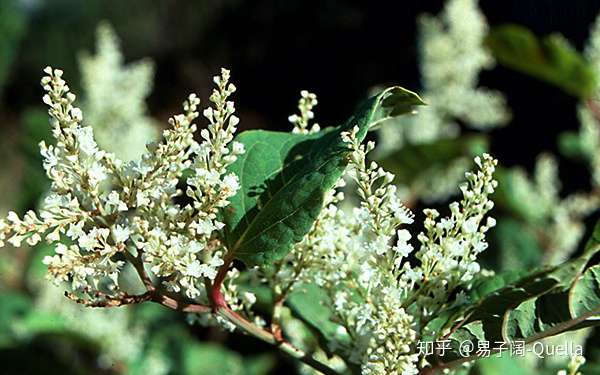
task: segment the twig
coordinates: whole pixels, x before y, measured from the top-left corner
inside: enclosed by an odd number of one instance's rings
[[[288,355],[304,363],[326,375],[340,375],[337,371],[331,368],[327,365],[317,360],[308,354],[297,348],[282,338],[276,336],[276,335],[249,321],[231,309],[228,305],[221,291],[221,287],[226,275],[233,260],[233,256],[225,255],[224,263],[219,270],[212,285],[207,292],[211,299],[213,313],[222,317],[252,336],[277,347]]]
[[[171,309],[183,312],[190,313],[195,313],[200,314],[209,313],[212,311],[211,307],[202,304],[192,303],[183,302],[179,300],[157,290],[153,292],[151,300],[162,305]]]
[[[148,291],[145,293],[137,295],[122,294],[118,296],[114,296],[97,291],[95,294],[96,299],[92,299],[90,300],[76,296],[74,293],[65,291],[64,296],[77,303],[82,304],[88,307],[118,307],[132,304],[136,304],[151,300],[152,298],[152,292]]]
[[[136,257],[127,252],[129,258],[147,289],[147,293],[137,296],[129,296],[125,299],[121,298],[121,302],[135,303],[149,300],[175,310],[190,313],[212,313],[225,319],[252,336],[277,347],[288,355],[304,363],[326,375],[340,375],[338,372],[304,352],[282,338],[249,321],[231,309],[228,305],[221,291],[222,286],[234,258],[229,254],[225,256],[224,263],[220,268],[212,285],[206,282],[207,293],[211,301],[211,306],[181,301],[177,295],[172,296],[154,286],[149,276],[144,269],[140,254]],[[111,306],[117,306],[115,301]]]

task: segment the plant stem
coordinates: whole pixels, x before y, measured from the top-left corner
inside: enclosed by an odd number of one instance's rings
[[[155,290],[152,300],[153,301],[171,309],[188,313],[210,313],[212,310],[210,306],[200,304],[183,302],[177,299]]]
[[[229,307],[221,291],[221,287],[231,264],[233,260],[233,256],[227,255],[224,260],[224,263],[219,270],[211,287],[207,292],[213,305],[213,313],[222,317],[250,335],[255,337],[265,342],[278,347],[281,351],[317,370],[326,375],[340,375],[338,372],[299,349],[293,346],[292,344],[244,318]]]
[[[326,375],[341,375],[336,371],[325,364],[315,359],[310,355],[295,347],[290,343],[284,340],[279,340],[270,332],[250,322],[225,306],[216,307],[216,314],[224,318],[249,334],[261,340],[277,347],[286,354],[304,363]]]
[[[283,340],[282,331],[281,327],[280,322],[284,299],[279,296],[275,299],[272,311],[271,324],[271,331],[276,338],[281,341]]]
[[[223,295],[222,296],[221,288],[224,281],[226,277],[234,258],[231,254],[227,254],[224,258],[224,263],[219,269],[212,285],[207,284],[207,294],[211,300],[211,302],[215,308],[219,306],[228,306]]]
[[[134,266],[141,279],[145,284],[147,291],[143,296],[147,296],[146,300],[150,300],[172,309],[189,313],[212,313],[222,317],[250,335],[270,344],[278,347],[281,351],[315,369],[326,375],[341,375],[338,372],[299,349],[295,347],[290,343],[257,325],[249,321],[231,309],[228,305],[221,291],[222,284],[225,279],[234,258],[229,254],[225,256],[224,263],[219,270],[212,285],[206,282],[207,293],[211,301],[212,306],[208,306],[191,302],[181,301],[177,295],[172,296],[154,286],[144,267],[139,254],[137,258],[130,254],[126,254],[128,258]]]

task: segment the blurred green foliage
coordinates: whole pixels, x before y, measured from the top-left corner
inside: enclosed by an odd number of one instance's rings
[[[0,98],[3,87],[8,76],[11,65],[17,54],[18,46],[26,30],[26,22],[25,15],[21,8],[21,3],[17,0],[4,0],[0,2],[0,92]]]
[[[540,39],[527,28],[517,25],[503,25],[493,29],[486,39],[488,45],[499,62],[507,66],[546,81],[559,87],[570,94],[584,99],[590,97],[595,91],[597,87],[597,80],[593,69],[580,53],[563,37],[557,34],[550,35]]]

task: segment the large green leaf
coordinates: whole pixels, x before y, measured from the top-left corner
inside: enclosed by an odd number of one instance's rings
[[[589,63],[561,35],[555,34],[539,39],[529,30],[521,26],[515,25],[504,25],[493,29],[486,39],[488,45],[499,62],[507,66],[555,85],[572,95],[582,98],[588,98],[593,94],[596,88],[596,80],[594,72]]]
[[[444,362],[456,360],[466,360],[458,353],[458,347],[463,340],[470,340],[477,346],[479,341],[498,342],[506,342],[523,341],[528,343],[559,334],[567,331],[600,324],[600,265],[589,264],[592,257],[600,251],[600,223],[598,223],[583,255],[562,265],[538,270],[513,282],[517,273],[489,279],[475,287],[471,295],[474,303],[463,312],[465,319],[456,323],[456,329],[450,337],[453,350],[443,358]]]
[[[322,207],[324,194],[331,189],[341,176],[347,164],[348,149],[341,136],[342,132],[350,130],[355,126],[359,127],[357,138],[363,140],[369,128],[390,117],[408,112],[414,105],[423,104],[418,95],[400,87],[391,87],[362,104],[353,116],[343,125],[307,135],[258,130],[244,132],[235,138],[245,146],[246,152],[228,169],[239,177],[241,187],[237,194],[230,199],[231,203],[224,214],[227,231],[226,237],[231,253],[249,265],[267,264],[284,256],[295,242],[300,241],[312,226]]]

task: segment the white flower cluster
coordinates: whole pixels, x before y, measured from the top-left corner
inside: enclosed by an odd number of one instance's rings
[[[448,0],[442,14],[438,16],[423,15],[419,20],[419,31],[420,69],[423,88],[420,92],[428,105],[419,109],[414,116],[402,116],[392,119],[378,130],[379,145],[376,151],[379,158],[388,156],[408,144],[420,145],[432,143],[441,139],[456,138],[460,137],[460,129],[457,120],[471,128],[484,131],[507,124],[511,116],[502,93],[478,86],[478,77],[482,70],[493,68],[494,58],[484,46],[484,39],[487,34],[488,28],[485,17],[478,7],[478,0]],[[412,199],[421,199],[427,203],[443,201],[455,193],[455,188],[470,164],[470,157],[462,156],[448,162],[447,168],[421,176],[409,193]]]
[[[250,310],[257,297],[238,286],[239,270],[222,268],[230,265],[222,239],[221,211],[239,188],[238,177],[226,170],[245,149],[233,139],[238,122],[230,96],[236,91],[225,68],[214,80],[216,87],[209,100],[214,104],[202,112],[209,125],[200,131],[201,143],[193,139],[200,101],[193,93],[184,104],[184,113],[173,117],[161,143],[148,144],[148,151],[137,161],[123,162],[98,147],[91,128],[82,125],[82,111],[73,106],[75,98],[62,78],[62,71],[47,68],[42,84],[47,93],[43,100],[48,104],[56,145],[41,144],[45,170],[52,181],[52,190],[38,216],[30,211],[22,219],[12,212],[0,224],[0,245],[5,240],[17,246],[23,241],[34,245],[43,239],[56,244],[56,254],[45,258],[51,277],[57,282],[69,282],[73,291],[67,296],[100,307],[103,301],[121,301],[146,295],[131,296],[119,288],[119,274],[126,262],[137,271],[150,293],[166,287],[151,298],[167,298],[180,293],[197,302],[195,311],[208,310],[209,298],[206,294],[205,283],[221,287],[221,296],[211,294],[211,303],[222,297],[227,303],[226,314],[195,317],[202,321],[216,319],[227,328],[235,328],[239,313],[255,321],[243,323],[250,331],[264,327],[265,322]],[[367,162],[367,154],[375,148],[373,141],[363,145],[357,138],[359,127],[341,134],[349,150],[347,175],[354,180],[360,204],[349,214],[340,208],[344,196],[335,189],[344,185],[343,179],[325,198],[325,205],[307,236],[282,260],[269,269],[249,270],[272,287],[276,299],[270,331],[262,330],[277,340],[282,339],[279,321],[284,298],[301,282],[314,282],[327,292],[333,303],[335,320],[341,325],[337,347],[362,369],[364,375],[417,374],[420,365],[415,346],[425,322],[436,314],[458,285],[468,283],[480,270],[476,257],[486,247],[485,234],[495,221],[484,216],[494,205],[488,198],[497,185],[492,177],[497,162],[487,154],[476,158],[477,171],[466,173],[467,183],[461,186],[463,200],[450,205],[451,215],[438,221],[439,212],[426,209],[425,232],[418,235],[422,247],[414,254],[410,232],[401,226],[413,223],[414,215],[401,202],[392,175],[374,162]],[[300,115],[291,119],[297,132],[309,133],[319,128],[307,129],[317,97],[304,91],[299,104]],[[351,338],[351,348],[341,338]]]
[[[589,165],[591,172],[591,183],[596,188],[600,188],[600,151],[600,126],[597,119],[589,107],[582,104],[578,105],[578,118],[580,125],[579,132],[575,135],[577,142],[578,152]],[[600,64],[600,57],[599,55],[594,65]],[[600,72],[597,77],[600,79]],[[598,37],[600,44],[600,34]]]
[[[477,87],[478,76],[482,70],[492,68],[495,63],[490,52],[485,49],[484,41],[488,28],[485,17],[477,5],[477,0],[451,0],[447,4],[441,17],[423,16],[420,21],[421,69],[424,90],[441,114],[459,118],[474,128],[485,129],[505,124],[508,119],[508,114],[503,96],[495,91]]]
[[[203,292],[202,278],[215,279],[217,268],[223,264],[220,240],[214,237],[215,233],[223,228],[224,224],[218,220],[219,210],[228,205],[228,198],[234,195],[239,187],[237,176],[224,170],[244,151],[242,145],[232,141],[239,120],[234,114],[234,104],[227,99],[235,90],[235,86],[229,82],[230,72],[223,68],[220,76],[215,76],[214,81],[217,86],[210,98],[214,105],[204,110],[203,114],[209,121],[208,127],[199,132],[203,140],[200,144],[194,141],[192,135],[196,128],[192,123],[198,116],[199,99],[193,93],[184,105],[185,115],[177,115],[169,121],[174,130],[167,130],[164,135],[166,142],[151,150],[152,154],[145,155],[142,159],[142,168],[148,167],[151,179],[142,180],[146,188],[137,192],[135,198],[154,219],[141,221],[138,225],[141,237],[144,262],[149,263],[154,274],[166,279],[165,283],[171,291],[179,292],[182,287],[189,298],[196,298]],[[186,194],[193,202],[183,207],[172,203],[172,198],[178,194],[176,186],[187,168],[193,172],[187,179]],[[232,143],[231,152],[228,146]]]
[[[146,144],[157,139],[159,135],[158,124],[146,114],[145,98],[151,93],[154,70],[152,62],[148,60],[142,60],[125,65],[123,56],[119,48],[119,41],[113,29],[108,24],[104,23],[97,28],[97,53],[93,55],[84,54],[80,59],[80,67],[84,98],[82,108],[86,115],[85,124],[93,127],[96,140],[103,149],[113,153],[119,158],[126,161],[139,159],[145,151]]]
[[[447,302],[448,296],[458,285],[468,283],[480,270],[480,266],[477,262],[478,255],[488,247],[485,237],[486,232],[496,224],[495,218],[489,217],[484,221],[485,216],[493,207],[493,202],[489,198],[497,186],[497,181],[493,179],[493,175],[497,161],[485,153],[482,157],[476,157],[475,162],[479,170],[475,172],[469,172],[465,174],[467,182],[460,186],[464,198],[460,202],[454,202],[450,204],[451,215],[438,220],[439,212],[433,209],[428,209],[424,211],[426,218],[424,222],[425,232],[419,234],[418,239],[421,243],[421,247],[415,255],[422,265],[412,271],[416,277],[412,280],[415,284],[409,296],[411,300],[415,299],[422,310],[422,314],[427,318],[436,313],[438,308]]]
[[[347,171],[357,185],[358,194],[361,199],[361,208],[354,214],[367,223],[371,238],[370,237],[367,251],[378,256],[383,255],[392,237],[396,234],[395,229],[403,224],[409,224],[413,222],[413,214],[401,202],[396,193],[397,187],[392,184],[394,176],[380,167],[373,161],[367,167],[366,155],[375,148],[375,143],[371,141],[364,145],[359,142],[356,137],[359,127],[355,127],[351,132],[341,134],[343,139],[353,151],[350,160],[351,168]]]
[[[306,280],[312,279],[330,294],[334,307],[336,319],[344,328],[340,335],[351,337],[352,348],[337,347],[346,350],[351,361],[361,364],[363,374],[418,374],[418,357],[413,348],[420,334],[422,319],[426,319],[444,303],[459,283],[465,283],[480,270],[475,257],[486,248],[485,233],[495,224],[493,219],[484,220],[484,216],[493,206],[488,197],[494,190],[496,183],[492,177],[496,161],[487,155],[475,159],[479,171],[466,174],[468,183],[461,187],[464,197],[463,201],[451,205],[452,215],[438,223],[434,221],[435,211],[427,209],[426,232],[419,235],[422,245],[415,258],[421,261],[419,266],[411,265],[412,252],[411,233],[400,226],[413,223],[413,214],[400,203],[395,185],[390,184],[394,177],[374,163],[367,163],[367,155],[374,147],[372,141],[362,146],[356,138],[357,127],[342,135],[351,150],[349,174],[355,182],[362,203],[350,215],[338,208],[342,196],[330,200],[310,233],[305,239],[301,254],[311,252],[316,254],[308,266],[309,272],[298,272],[297,275],[307,275]]]
[[[192,93],[184,104],[185,113],[173,117],[161,143],[149,145],[141,160],[124,163],[97,147],[91,128],[82,126],[82,110],[73,106],[75,98],[62,78],[62,71],[48,68],[41,84],[47,92],[43,101],[48,104],[56,145],[40,145],[46,171],[52,182],[52,192],[46,199],[38,217],[32,210],[21,219],[14,213],[10,213],[7,219],[0,221],[0,246],[5,239],[17,246],[25,239],[31,246],[40,241],[43,234],[49,243],[64,242],[56,245],[56,255],[44,258],[50,274],[56,282],[69,281],[74,291],[95,300],[100,295],[118,294],[118,274],[126,259],[135,264],[148,265],[154,277],[158,277],[167,288],[174,292],[184,292],[190,298],[201,297],[204,279],[214,279],[217,267],[223,264],[219,231],[224,225],[218,219],[219,210],[228,204],[228,200],[238,189],[237,176],[225,173],[225,169],[244,149],[232,140],[238,120],[234,115],[234,104],[227,99],[236,89],[229,81],[229,71],[225,69],[214,80],[217,86],[211,97],[214,107],[205,110],[204,115],[209,121],[208,128],[201,131],[202,143],[196,142],[193,137],[196,126],[193,122],[198,116],[199,99]],[[186,171],[190,171],[185,192],[193,201],[183,207],[173,201],[184,192],[177,187]]]
[[[458,126],[453,121],[457,118],[472,128],[485,130],[506,124],[510,116],[506,106],[504,97],[499,93],[485,88],[478,87],[478,77],[481,71],[493,67],[494,59],[484,46],[484,41],[488,28],[485,17],[478,7],[477,0],[449,0],[440,16],[423,15],[419,20],[420,67],[423,87],[422,96],[431,104],[422,108],[416,116],[398,118],[395,126],[382,126],[381,147],[383,152],[401,147],[402,141],[398,142],[398,134],[403,133],[408,143],[428,143],[440,138],[452,137],[458,135]]]
[[[315,122],[310,128],[308,128],[310,120],[314,119],[314,114],[313,109],[318,103],[316,95],[305,90],[301,90],[301,96],[298,103],[298,109],[301,114],[294,114],[288,117],[288,121],[294,125],[293,132],[296,133],[306,134],[316,132],[320,130],[320,126]]]
[[[577,148],[576,153],[589,164],[591,171],[591,181],[594,188],[598,189],[600,185],[600,125],[598,121],[600,110],[599,99],[600,101],[600,84],[593,96],[587,100],[587,103],[581,103],[578,107],[578,116],[580,128],[578,133],[568,133],[570,146],[574,146]],[[600,14],[596,19],[590,31],[590,35],[587,42],[584,53],[588,61],[591,68],[593,68],[597,82],[600,82]]]
[[[575,251],[585,231],[584,219],[600,208],[600,200],[597,192],[600,187],[600,124],[598,120],[600,108],[598,104],[600,89],[594,96],[578,106],[579,131],[575,133],[569,132],[562,135],[561,142],[565,154],[579,157],[587,163],[591,174],[591,192],[571,194],[563,198],[560,194],[560,185],[557,161],[551,155],[542,154],[538,157],[533,174],[530,178],[520,167],[511,171],[512,190],[515,202],[519,202],[524,219],[542,239],[543,261],[550,264],[556,264],[565,260]],[[591,29],[585,51],[585,56],[600,82],[600,16],[598,16]]]
[[[564,198],[560,196],[561,183],[559,178],[557,161],[549,154],[541,154],[537,159],[532,177],[529,177],[523,169],[517,168],[510,171],[510,193],[514,204],[519,204],[519,212],[525,221],[529,225],[543,238],[545,263],[554,264],[564,261],[575,251],[585,231],[584,219],[593,212],[600,208],[600,199],[593,194],[579,193],[570,194]]]
[[[393,177],[374,164],[366,167],[366,153],[373,148],[373,144],[361,145],[356,138],[357,127],[342,136],[352,151],[350,174],[355,178],[363,204],[349,216],[335,206],[343,198],[340,194],[332,195],[313,229],[314,241],[308,235],[305,244],[315,252],[317,261],[312,263],[310,274],[317,283],[330,293],[335,305],[335,314],[346,330],[339,334],[351,336],[354,344],[349,353],[351,360],[362,365],[364,374],[407,373],[415,368],[416,356],[410,353],[409,344],[417,337],[412,327],[412,318],[399,304],[403,292],[398,277],[400,270],[398,266],[401,253],[409,247],[405,230],[397,231],[398,226],[412,222],[412,214],[399,202],[394,185],[389,184]],[[396,246],[390,246],[391,239],[398,233],[400,237]]]

